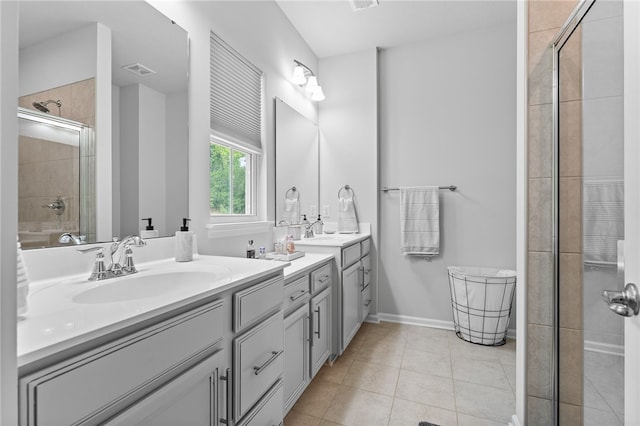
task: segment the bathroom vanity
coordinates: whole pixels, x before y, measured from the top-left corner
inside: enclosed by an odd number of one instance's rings
[[[21,425],[66,424],[146,424],[277,425],[282,423],[284,394],[283,379],[285,351],[283,312],[284,280],[283,270],[287,263],[200,255],[194,262],[177,263],[172,259],[139,265],[139,274],[90,283],[85,275],[38,283],[32,287],[27,318],[18,323],[19,392],[19,420]]]
[[[323,234],[307,239],[297,240],[297,246],[301,247],[308,253],[318,253],[331,254],[334,258],[332,276],[332,292],[331,299],[333,324],[332,342],[331,347],[332,359],[343,353],[359,329],[361,324],[368,315],[372,299],[370,281],[371,271],[370,248],[370,233],[361,233],[359,234]]]

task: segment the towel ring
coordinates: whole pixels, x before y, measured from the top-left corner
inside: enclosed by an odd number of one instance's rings
[[[351,197],[349,198],[353,199],[355,195],[355,194],[352,188],[348,184],[339,189],[338,194],[338,199],[342,198],[341,195],[343,191],[345,192],[349,192],[351,193]]]
[[[299,200],[300,194],[298,190],[297,190],[295,186],[286,191],[285,198],[291,200]],[[289,196],[291,195],[292,197]]]

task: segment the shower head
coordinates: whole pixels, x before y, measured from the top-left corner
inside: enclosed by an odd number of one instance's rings
[[[61,108],[61,104],[60,100],[46,100],[48,101],[33,102],[32,105],[38,110],[45,113],[49,113],[50,111],[48,107],[46,106],[51,103],[57,104],[58,108]]]

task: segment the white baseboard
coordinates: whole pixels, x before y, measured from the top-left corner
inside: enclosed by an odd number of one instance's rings
[[[373,323],[378,324],[380,321],[378,314],[369,314],[365,319],[364,321],[369,323]]]
[[[446,321],[427,318],[409,316],[392,314],[380,313],[376,316],[378,320],[377,322],[382,321],[405,324],[410,325],[414,325],[446,330],[451,331],[455,330],[453,321]],[[516,338],[516,330],[511,328],[507,330],[507,338],[514,339]],[[373,320],[368,322],[374,322]],[[367,320],[371,317],[370,315]]]

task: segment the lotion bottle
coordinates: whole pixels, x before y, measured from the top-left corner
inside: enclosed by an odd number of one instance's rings
[[[146,226],[145,230],[141,230],[140,233],[140,237],[144,239],[151,238],[156,238],[160,235],[159,234],[158,230],[155,230],[152,224],[152,219],[151,217],[147,218],[144,218],[140,220],[149,222]]]
[[[194,243],[194,236],[193,232],[189,231],[188,222],[191,220],[187,218],[183,218],[183,224],[180,229],[180,231],[176,231],[175,236],[175,258],[176,262],[187,262],[193,260],[193,255],[194,251],[193,247]]]

